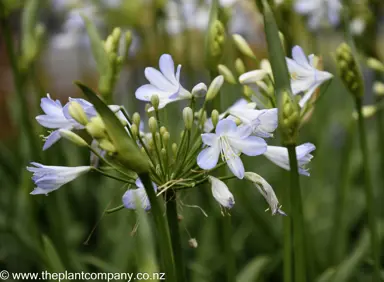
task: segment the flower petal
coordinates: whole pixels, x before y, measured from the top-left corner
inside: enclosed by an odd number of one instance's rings
[[[197,163],[199,167],[206,170],[215,167],[218,161],[220,153],[220,147],[218,146],[212,146],[214,147],[209,147],[201,151],[197,157]]]
[[[159,66],[162,73],[170,82],[174,84],[178,84],[178,82],[176,79],[175,75],[175,71],[174,62],[170,54],[164,54],[160,57],[159,62]]]
[[[217,146],[218,144],[218,138],[216,134],[212,133],[204,133],[206,134],[201,134],[202,140],[205,145],[212,146]]]
[[[235,176],[239,178],[239,179],[243,179],[244,177],[244,167],[241,158],[238,156],[233,156],[233,155],[230,157],[225,159],[229,168]]]
[[[136,209],[136,201],[140,202],[142,208],[147,211],[151,208],[150,202],[148,198],[147,194],[144,188],[139,188],[137,189],[131,189],[126,191],[122,198],[123,203],[126,208],[129,209]]]
[[[216,127],[216,134],[219,135],[225,135],[236,132],[237,128],[237,127],[236,123],[232,120],[228,119],[224,119],[219,121]]]
[[[59,100],[54,101],[50,96],[51,95],[47,94],[47,97],[41,98],[41,102],[40,105],[42,109],[45,113],[46,115],[55,116],[62,116],[62,108],[61,104]]]
[[[246,155],[251,156],[255,156],[260,155],[266,152],[267,148],[267,144],[265,140],[259,137],[254,136],[250,136],[244,139],[237,138],[233,138],[229,137],[230,143],[233,147]]]
[[[174,93],[176,87],[176,92],[178,88],[178,85],[174,85],[171,81],[167,80],[161,72],[156,69],[151,67],[147,67],[144,72],[147,79],[150,83],[151,84],[156,87],[163,91]]]
[[[150,102],[152,94],[153,95],[158,95],[159,97],[159,99],[164,99],[166,98],[173,93],[166,92],[161,90],[154,86],[150,84],[145,84],[147,85],[143,85],[136,90],[135,95],[137,99],[144,101]]]
[[[47,137],[45,142],[43,146],[43,151],[47,150],[49,148],[55,143],[59,140],[60,140],[61,136],[59,132],[59,130],[54,130],[56,131],[51,132],[49,136]]]
[[[311,67],[309,64],[308,60],[303,50],[300,46],[297,45],[292,48],[292,57],[296,62],[302,66],[310,69]]]

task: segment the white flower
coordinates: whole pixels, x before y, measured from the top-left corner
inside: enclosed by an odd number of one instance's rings
[[[267,202],[273,215],[278,214],[283,215],[287,215],[280,209],[280,205],[273,189],[269,183],[263,178],[259,175],[255,173],[251,172],[245,172],[245,178],[253,183],[259,191],[263,196]]]
[[[64,166],[46,166],[39,163],[32,162],[32,166],[27,168],[28,171],[33,172],[33,176],[32,179],[37,187],[29,194],[35,195],[38,194],[48,194],[48,193],[58,189],[63,185],[73,180],[83,174],[91,170],[91,166],[66,167]]]
[[[139,188],[135,189],[130,189],[126,191],[122,198],[123,203],[126,208],[129,209],[136,209],[136,201],[140,202],[143,209],[147,211],[151,208],[150,202],[149,200],[143,184],[139,177],[136,181],[136,186]],[[157,186],[153,183],[152,182],[155,191],[157,191]]]
[[[162,108],[169,103],[179,100],[192,98],[191,93],[190,93],[182,87],[179,81],[180,75],[181,65],[178,65],[177,69],[175,74],[174,63],[172,57],[167,54],[163,54],[159,60],[159,65],[161,72],[151,67],[147,67],[145,70],[145,76],[150,83],[142,86],[136,90],[135,95],[137,99],[144,101],[151,102],[151,95],[158,95],[160,103],[159,104],[159,108]],[[153,111],[153,107],[148,110]]]
[[[283,169],[290,170],[288,151],[286,147],[272,146],[267,146],[267,150],[264,154],[264,156],[277,165],[283,168]],[[306,164],[310,162],[313,157],[310,153],[317,148],[311,143],[305,143],[296,147],[296,152],[298,165],[299,173],[306,176],[310,175],[308,171],[305,167]]]
[[[223,119],[229,113],[229,119],[236,120],[237,117],[241,121],[243,125],[247,125],[251,127],[252,133],[260,137],[267,138],[273,136],[272,132],[274,132],[277,127],[278,123],[277,108],[258,110],[255,109],[256,103],[253,102],[249,103],[244,99],[239,99],[229,108],[223,113],[219,115],[219,119]],[[209,132],[213,130],[213,124],[211,119],[208,119],[204,125],[204,131]]]
[[[289,58],[286,58],[288,67],[291,77],[291,85],[292,91],[294,95],[305,92],[305,94],[300,101],[299,104],[302,108],[306,102],[310,99],[315,90],[324,82],[329,79],[333,77],[330,73],[323,71],[317,70],[316,67],[315,56],[312,54],[307,58],[301,47],[295,46],[292,50],[292,54],[293,60]]]
[[[314,30],[319,28],[324,20],[328,20],[331,25],[336,26],[340,21],[340,11],[342,7],[339,0],[297,0],[294,6],[295,11],[299,13],[299,14],[308,15],[309,18],[308,23],[310,29]]]
[[[197,164],[203,169],[211,169],[216,166],[221,152],[223,161],[225,161],[232,172],[236,176],[241,180],[244,176],[244,167],[240,157],[241,152],[249,156],[254,156],[262,154],[266,151],[267,144],[264,139],[254,136],[250,136],[252,129],[248,126],[240,126],[238,127],[234,121],[229,119],[219,120],[216,129],[216,133],[206,133],[201,135],[204,144],[209,146],[202,151],[201,151],[197,158]]]
[[[226,184],[222,181],[212,176],[208,176],[209,182],[211,183],[211,187],[213,196],[218,203],[222,206],[228,208],[232,208],[235,203],[235,202],[234,198],[232,194],[229,190]]]

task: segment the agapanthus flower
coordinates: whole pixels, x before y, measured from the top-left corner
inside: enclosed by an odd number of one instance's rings
[[[33,176],[32,179],[37,187],[29,194],[35,195],[38,194],[48,194],[48,193],[58,189],[65,184],[90,171],[92,167],[90,166],[64,167],[66,166],[47,166],[39,163],[33,162],[30,164],[34,166],[27,167],[27,171],[33,172]]]
[[[309,19],[308,20],[308,24],[310,29],[314,30],[319,28],[324,20],[328,20],[331,25],[336,26],[340,21],[340,11],[342,7],[340,1],[341,0],[297,0],[294,6],[295,11],[299,13],[299,14],[308,15]]]
[[[140,202],[143,209],[147,211],[151,208],[150,202],[146,192],[143,184],[139,177],[135,183],[137,187],[137,189],[130,189],[126,191],[122,198],[122,199],[124,206],[128,209],[136,209],[136,201]],[[155,191],[157,191],[157,188],[156,184],[152,183]]]
[[[235,203],[235,202],[234,198],[232,194],[225,183],[219,179],[212,176],[208,176],[209,181],[211,185],[212,194],[216,201],[222,206],[228,208],[232,208]]]
[[[263,178],[259,175],[255,173],[251,172],[245,172],[245,178],[253,183],[258,190],[263,196],[267,202],[270,207],[270,208],[272,215],[278,214],[283,215],[287,215],[280,209],[281,207],[275,193],[273,189],[269,183]]]
[[[295,45],[292,50],[292,58],[294,59],[287,58],[287,64],[291,77],[291,85],[293,94],[296,95],[300,93],[305,93],[299,103],[300,106],[303,107],[307,101],[311,98],[316,89],[324,82],[334,77],[330,73],[316,69],[315,56],[312,54],[307,57],[301,47]]]
[[[254,156],[262,154],[266,151],[267,144],[264,139],[254,136],[249,136],[253,133],[251,127],[247,126],[237,126],[233,120],[225,119],[218,122],[215,133],[206,133],[201,135],[203,143],[209,147],[202,150],[197,158],[197,164],[203,169],[211,169],[216,166],[221,152],[223,162],[226,162],[233,174],[241,180],[244,176],[244,167],[240,155],[242,153],[249,156]]]
[[[277,165],[283,168],[283,169],[290,170],[288,151],[287,148],[278,146],[267,146],[266,152],[264,152],[264,156]],[[313,157],[310,153],[316,149],[315,145],[311,143],[305,143],[296,147],[296,151],[298,166],[299,173],[306,176],[310,175],[307,168],[304,167],[310,162]]]
[[[178,100],[189,99],[192,97],[190,92],[189,92],[183,88],[179,81],[180,77],[181,65],[178,66],[175,74],[174,62],[171,56],[167,54],[163,54],[159,59],[159,63],[160,71],[156,69],[148,66],[145,70],[145,76],[150,83],[142,86],[137,89],[135,95],[137,99],[144,101],[150,102],[152,95],[157,95],[159,98],[159,108],[164,108],[167,104]],[[148,110],[153,111],[153,107]]]

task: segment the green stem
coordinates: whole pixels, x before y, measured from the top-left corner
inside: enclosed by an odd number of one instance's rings
[[[373,281],[380,281],[380,261],[379,254],[380,250],[377,230],[377,226],[375,210],[374,192],[371,178],[370,161],[369,162],[368,146],[366,138],[367,135],[364,122],[364,117],[362,111],[362,99],[357,97],[355,101],[356,105],[356,109],[358,113],[358,121],[359,137],[361,150],[363,161],[363,166],[365,186],[365,190],[367,209],[369,229],[370,229],[371,243],[371,249],[374,265],[374,277]]]
[[[291,216],[286,216],[283,219],[284,245],[283,243],[283,264],[284,282],[292,282],[293,275],[292,270],[292,223]],[[290,188],[286,187],[283,192],[283,199],[284,209],[288,215],[292,214],[291,213],[290,196]]]
[[[135,185],[135,182],[134,181],[121,178],[107,173],[94,167],[93,166],[92,170],[97,172],[109,178],[119,181],[126,183],[128,183],[134,185]]]
[[[124,205],[119,205],[121,206],[117,206],[117,207],[106,210],[105,213],[110,214],[118,211],[124,209]]]
[[[343,258],[345,253],[346,241],[347,237],[347,232],[345,224],[346,220],[346,206],[348,193],[350,172],[350,167],[351,151],[353,147],[354,133],[355,133],[354,126],[354,122],[355,121],[351,120],[348,126],[345,138],[345,143],[343,147],[340,165],[340,174],[338,185],[337,194],[334,207],[334,224],[331,238],[331,248],[333,257],[332,260],[334,265],[339,264]]]
[[[143,184],[149,199],[156,229],[158,233],[159,242],[159,246],[162,260],[162,266],[165,271],[167,275],[167,281],[173,282],[177,281],[175,272],[174,261],[171,242],[167,225],[165,218],[163,216],[164,212],[162,207],[159,203],[152,185],[151,180],[148,173],[140,173],[139,176]]]
[[[290,196],[292,217],[293,227],[293,241],[294,263],[294,272],[295,282],[306,282],[306,266],[305,247],[304,224],[303,215],[301,194],[299,178],[298,169],[296,150],[296,144],[286,145],[288,151],[290,167]]]
[[[0,22],[1,28],[6,46],[6,50],[9,58],[13,75],[13,79],[16,92],[17,96],[17,102],[19,109],[20,119],[19,121],[22,126],[21,131],[25,133],[26,138],[26,142],[29,146],[29,152],[28,152],[33,159],[37,158],[39,150],[34,135],[33,126],[30,119],[28,115],[29,112],[25,95],[25,89],[26,77],[19,68],[18,64],[18,60],[12,40],[11,31],[8,20],[4,18],[1,18],[3,15],[0,14]]]
[[[232,240],[232,227],[231,216],[227,215],[222,217],[222,223],[223,241],[225,257],[226,274],[227,280],[229,282],[235,282],[236,280],[236,269],[235,257],[233,251],[231,242]]]
[[[173,250],[175,267],[176,271],[177,281],[186,281],[185,274],[184,262],[182,248],[181,240],[179,231],[179,227],[177,209],[176,192],[172,189],[168,189],[165,194],[166,204],[166,211],[168,222],[168,226],[170,233],[171,241]]]

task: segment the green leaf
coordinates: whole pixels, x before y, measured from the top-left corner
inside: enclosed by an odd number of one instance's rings
[[[290,77],[287,66],[286,61],[284,49],[281,42],[279,35],[279,31],[273,14],[269,5],[266,0],[263,0],[264,14],[264,24],[267,42],[268,46],[269,60],[270,61],[275,83],[275,89],[278,96],[282,91],[287,90],[291,90]]]
[[[89,88],[77,81],[76,84],[82,91],[87,98],[92,103],[103,120],[106,126],[107,131],[117,151],[116,159],[126,168],[130,169],[138,173],[148,172],[149,168],[148,158],[144,155],[143,155],[137,146],[128,134],[119,120],[116,116],[114,112],[110,110],[108,106]]]
[[[256,281],[262,276],[268,265],[272,262],[272,258],[268,256],[258,256],[248,263],[238,274],[235,281],[240,282]]]
[[[109,66],[107,53],[105,51],[103,42],[99,35],[97,30],[93,23],[84,15],[82,15],[83,21],[84,19],[86,29],[90,40],[93,56],[96,62],[98,71],[100,75],[104,75],[108,73],[108,68]]]
[[[43,241],[44,251],[46,255],[46,265],[49,270],[56,273],[64,273],[66,269],[62,263],[61,259],[49,237],[45,236],[43,236]]]

